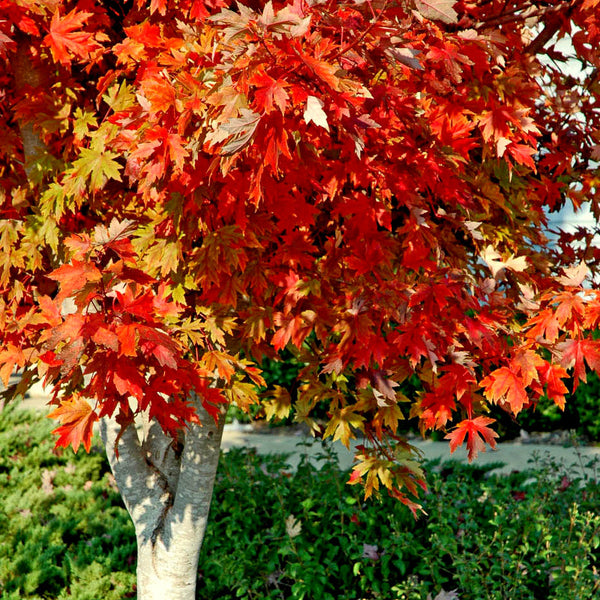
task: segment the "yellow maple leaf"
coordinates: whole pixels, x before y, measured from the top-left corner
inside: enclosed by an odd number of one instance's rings
[[[288,390],[280,386],[275,386],[273,390],[268,397],[262,402],[265,410],[267,420],[271,420],[275,418],[278,420],[282,420],[288,417],[291,409],[292,400]]]
[[[353,407],[347,407],[340,409],[336,409],[332,415],[324,433],[325,438],[333,435],[333,441],[341,440],[346,447],[349,447],[349,440],[355,438],[352,427],[363,431],[365,418],[363,416],[353,412]]]

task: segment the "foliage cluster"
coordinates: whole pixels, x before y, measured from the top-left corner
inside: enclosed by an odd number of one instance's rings
[[[587,382],[581,383],[570,397],[562,411],[554,402],[544,396],[540,399],[535,409],[522,412],[515,416],[509,414],[495,406],[491,406],[491,414],[497,421],[497,430],[500,441],[517,437],[521,429],[528,431],[547,432],[558,430],[573,430],[579,436],[593,442],[600,441],[600,380],[597,374],[593,372],[587,376]],[[261,366],[264,378],[268,385],[272,386],[279,383],[293,395],[296,376],[301,367],[293,354],[287,354],[281,361],[265,360]],[[422,389],[417,378],[412,378],[402,383],[399,389],[408,398],[413,398]],[[248,414],[234,408],[229,414],[243,423],[262,415],[259,410]],[[399,432],[416,432],[418,428],[418,419],[406,419],[399,424]],[[325,420],[327,416],[327,406],[317,406],[312,413],[314,418]],[[272,425],[289,425],[294,421],[292,415]],[[444,436],[432,431],[433,436],[440,439]]]
[[[593,247],[593,231],[561,236],[549,247],[547,212],[590,201],[593,214],[600,216],[598,106],[600,97],[598,1],[499,0],[253,1],[246,5],[228,0],[137,0],[117,5],[86,0],[0,0],[0,246],[0,377],[6,385],[14,368],[23,369],[22,384],[5,392],[6,400],[18,397],[37,379],[53,388],[59,446],[90,447],[95,420],[113,414],[123,428],[145,409],[170,436],[200,417],[188,401],[192,393],[215,418],[222,403],[249,411],[259,402],[254,386],[265,384],[257,364],[289,350],[303,362],[293,399],[277,386],[263,405],[267,416],[286,417],[293,403],[296,419],[317,430],[313,410],[326,403],[328,421],[322,433],[346,444],[358,430],[369,439],[356,472],[370,494],[379,484],[414,510],[422,475],[413,469],[410,448],[394,455],[387,444],[407,415],[418,419],[421,430],[450,431],[451,448],[467,445],[470,457],[495,442],[490,405],[516,415],[546,395],[562,409],[571,371],[574,389],[590,369],[600,373],[600,341],[588,333],[600,325],[600,291],[585,290],[586,276],[600,271],[600,250]],[[398,389],[410,377],[418,378],[424,394],[410,402]],[[580,65],[581,79],[567,73],[566,60]],[[570,58],[555,46],[563,38],[572,46]]]
[[[340,473],[331,459],[319,470],[304,462],[296,473],[288,473],[283,456],[266,460],[250,451],[231,451],[222,457],[209,529],[200,562],[198,597],[228,599],[358,599],[417,600],[456,588],[459,600],[548,598],[558,600],[588,600],[600,591],[599,566],[600,517],[597,512],[600,490],[592,469],[584,471],[595,477],[578,478],[543,460],[531,471],[503,477],[490,476],[486,469],[449,463],[428,466],[431,493],[424,496],[427,515],[416,521],[389,497],[363,503],[359,489],[345,485],[348,473]],[[4,411],[0,427],[0,532],[0,595],[7,600],[39,600],[43,598],[90,600],[121,600],[135,595],[135,544],[133,528],[116,490],[103,455],[95,451],[75,457],[69,449],[52,449],[48,423],[24,414]],[[324,459],[331,458],[325,446]]]

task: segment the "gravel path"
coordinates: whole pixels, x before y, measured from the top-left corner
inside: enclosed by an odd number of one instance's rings
[[[571,472],[575,469],[580,472],[582,464],[586,465],[591,461],[596,460],[600,472],[600,446],[565,447],[554,445],[513,442],[498,443],[496,450],[489,449],[479,455],[472,464],[483,465],[493,463],[504,463],[504,466],[494,469],[495,473],[509,473],[516,470],[521,471],[531,467],[536,457],[540,458],[549,457],[558,463],[563,463]],[[322,450],[319,443],[312,443],[312,438],[303,435],[267,434],[246,432],[229,428],[224,433],[223,446],[225,450],[236,447],[254,447],[260,454],[277,453],[289,453],[288,463],[292,469],[297,465],[303,454],[308,453],[315,458]],[[423,455],[425,459],[456,460],[467,463],[467,453],[464,447],[451,454],[447,442],[416,439],[410,441]],[[353,440],[350,451],[338,443],[333,445],[337,453],[341,468],[350,468],[353,461],[353,449],[359,442]]]

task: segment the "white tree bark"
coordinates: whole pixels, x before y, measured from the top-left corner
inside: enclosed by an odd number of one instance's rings
[[[118,441],[118,457],[114,447],[120,427],[112,420],[104,419],[101,423],[101,434],[115,479],[135,527],[138,551],[137,570],[137,592],[139,600],[195,600],[195,595],[199,554],[207,523],[220,449],[225,413],[217,425],[198,400],[194,403],[203,426],[191,424],[177,442],[165,435],[155,422],[151,422],[144,432],[139,432],[131,425]]]

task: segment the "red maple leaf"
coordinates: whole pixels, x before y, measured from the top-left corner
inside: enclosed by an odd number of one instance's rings
[[[48,418],[57,419],[62,425],[51,432],[59,436],[56,444],[65,448],[71,445],[76,453],[81,442],[88,453],[90,450],[93,433],[93,423],[99,419],[87,401],[78,396],[74,396],[62,401],[59,407],[49,414]]]
[[[492,448],[496,447],[495,439],[499,435],[487,426],[496,421],[494,419],[481,416],[474,419],[467,419],[460,422],[452,432],[444,437],[450,440],[450,448],[452,453],[463,444],[466,435],[467,439],[468,458],[469,462],[476,458],[480,451],[485,451],[485,443],[487,442]]]
[[[532,157],[537,151],[536,148],[523,144],[511,143],[507,149],[509,154],[514,158],[517,163],[525,165],[535,170],[536,167]]]
[[[579,381],[587,382],[585,363],[597,373],[600,373],[600,340],[584,339],[571,339],[561,343],[557,344],[557,350],[562,353],[561,366],[567,369],[573,368],[574,381],[573,390],[574,392],[578,386]]]
[[[250,83],[258,87],[255,92],[255,101],[260,112],[270,113],[275,106],[284,114],[289,100],[289,96],[285,88],[286,84],[280,79],[274,79],[264,72],[255,74],[250,80]]]
[[[138,400],[142,400],[146,386],[146,382],[133,362],[129,361],[121,360],[116,363],[112,374],[112,378],[115,388],[120,395],[127,397],[131,395],[136,397]]]
[[[154,307],[154,299],[153,294],[149,291],[136,296],[131,286],[128,286],[123,293],[117,291],[116,294],[119,304],[119,310],[143,319],[150,317],[153,313]]]
[[[456,404],[454,394],[452,388],[446,388],[445,394],[439,387],[433,392],[429,393],[424,396],[421,404],[422,413],[420,418],[427,429],[440,429],[444,427],[448,421],[452,419],[453,412],[456,408]]]

